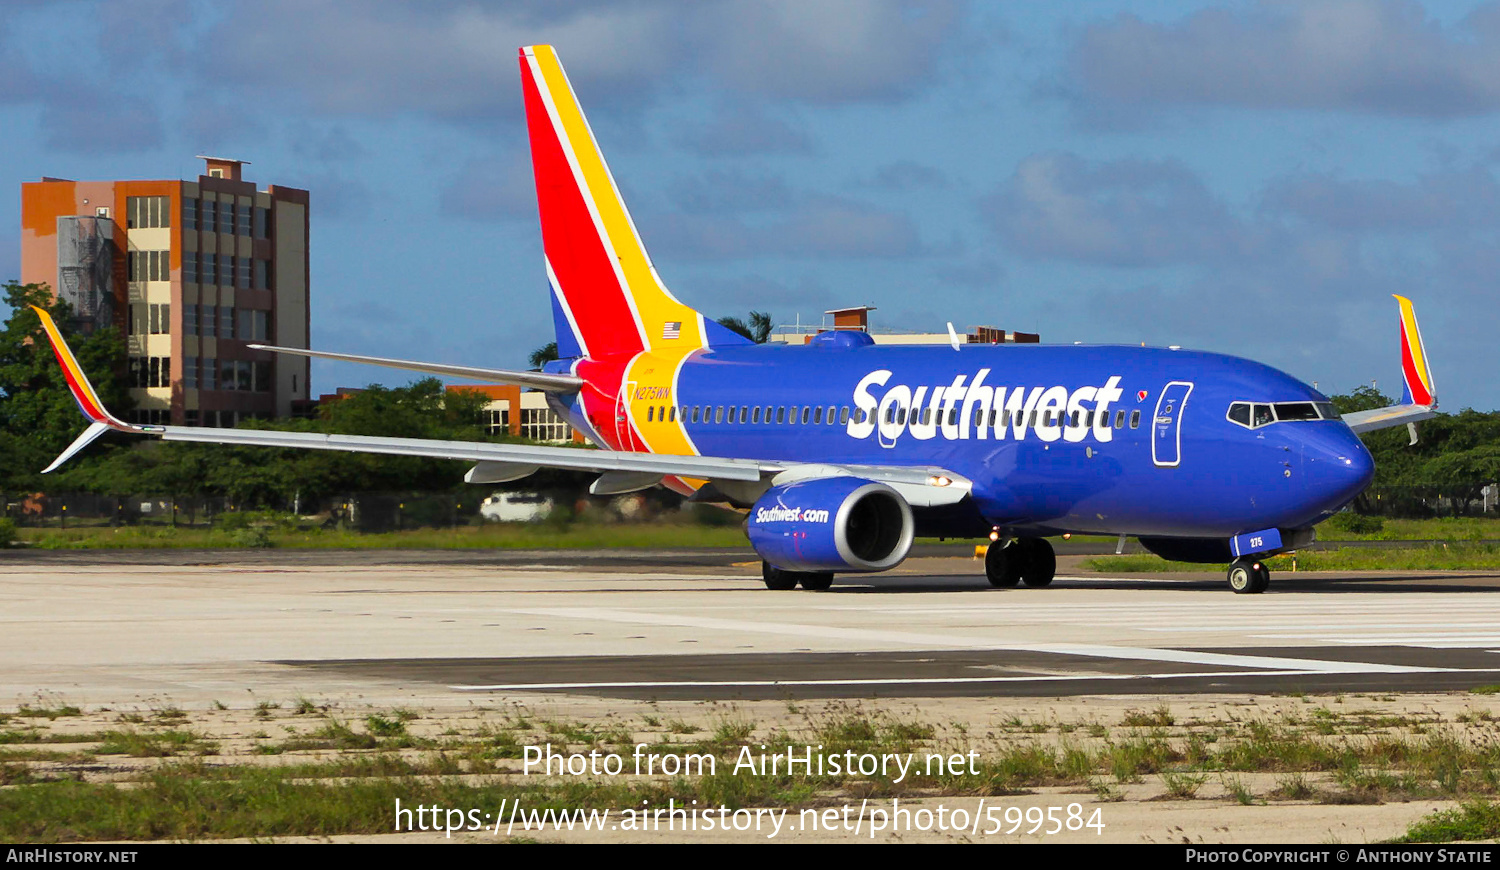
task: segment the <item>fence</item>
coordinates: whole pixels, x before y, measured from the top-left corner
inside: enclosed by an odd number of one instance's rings
[[[155,494],[116,496],[78,493],[3,493],[4,515],[22,527],[65,529],[134,526],[205,528],[237,524],[248,512],[265,510],[263,505],[239,504],[226,497],[174,497]],[[492,490],[487,487],[451,492],[358,492],[316,500],[301,499],[277,512],[294,515],[305,525],[373,532],[469,525],[499,514],[482,506]],[[571,490],[548,491],[549,509],[554,515],[569,516],[597,511],[608,512],[618,519],[648,519],[663,510],[677,507],[681,499],[665,490],[611,498],[590,497]]]

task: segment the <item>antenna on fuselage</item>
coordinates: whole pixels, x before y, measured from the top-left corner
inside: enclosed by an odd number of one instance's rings
[[[947,324],[947,329],[952,347],[957,352],[960,348],[960,341],[952,322],[950,320]]]

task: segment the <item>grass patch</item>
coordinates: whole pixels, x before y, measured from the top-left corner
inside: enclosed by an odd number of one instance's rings
[[[1463,803],[1455,809],[1438,811],[1414,823],[1402,837],[1395,839],[1395,843],[1434,843],[1479,840],[1493,840],[1500,836],[1500,807],[1488,800],[1472,800]]]

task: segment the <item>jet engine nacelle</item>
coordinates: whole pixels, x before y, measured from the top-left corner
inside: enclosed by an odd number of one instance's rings
[[[914,535],[914,519],[908,503],[892,487],[866,479],[840,476],[799,481],[772,487],[752,506],[746,527],[753,548],[768,563],[783,570],[802,572],[875,572],[893,568],[907,557]]]

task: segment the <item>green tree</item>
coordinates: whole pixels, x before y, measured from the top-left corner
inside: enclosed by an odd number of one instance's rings
[[[46,284],[21,284],[12,280],[4,286],[5,302],[12,310],[0,330],[0,488],[41,490],[56,485],[39,474],[87,425],[73,397],[32,305],[40,306],[52,316],[105,405],[117,414],[129,411],[130,404],[122,376],[125,348],[123,338],[115,328],[100,329],[87,334],[75,333],[71,308],[66,302],[56,299]]]
[[[773,327],[771,316],[768,312],[750,311],[748,321],[735,316],[728,316],[717,319],[716,323],[753,341],[758,344],[763,344],[768,340]]]
[[[528,358],[529,364],[532,370],[541,370],[546,363],[559,359],[558,345],[556,341],[552,341],[532,351]]]

